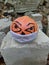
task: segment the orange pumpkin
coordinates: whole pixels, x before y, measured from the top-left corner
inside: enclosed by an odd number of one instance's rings
[[[13,21],[10,27],[11,30],[16,33],[23,35],[25,35],[38,31],[38,26],[36,22],[34,20],[27,16],[23,16],[21,17],[20,17]]]

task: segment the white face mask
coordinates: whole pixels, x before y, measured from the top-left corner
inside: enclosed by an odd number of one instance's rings
[[[17,41],[21,43],[24,43],[29,42],[33,40],[37,37],[38,32],[36,32],[26,35],[22,35],[15,33],[12,31],[10,31],[11,34],[13,38]]]

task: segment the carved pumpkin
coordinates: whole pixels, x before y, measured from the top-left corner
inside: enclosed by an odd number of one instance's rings
[[[36,22],[34,20],[27,16],[23,16],[21,17],[20,17],[13,21],[10,27],[10,29],[14,32],[19,34],[24,35],[30,34],[37,31],[38,30],[38,26]]]

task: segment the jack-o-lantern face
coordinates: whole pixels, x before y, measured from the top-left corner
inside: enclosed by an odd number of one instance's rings
[[[11,30],[16,33],[23,35],[29,34],[37,31],[38,29],[37,23],[32,19],[31,18],[27,16],[25,16],[17,18],[15,21],[13,21],[10,27]]]

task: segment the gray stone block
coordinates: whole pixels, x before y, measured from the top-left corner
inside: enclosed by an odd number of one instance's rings
[[[29,43],[31,44],[26,43],[28,44],[21,44],[14,40],[11,35],[10,32],[9,32],[3,40],[1,47],[1,53],[4,58],[6,65],[31,65],[29,64],[34,65],[45,65],[47,57],[47,55],[49,52],[49,37],[47,37],[40,29],[38,35],[38,37],[33,41]]]

